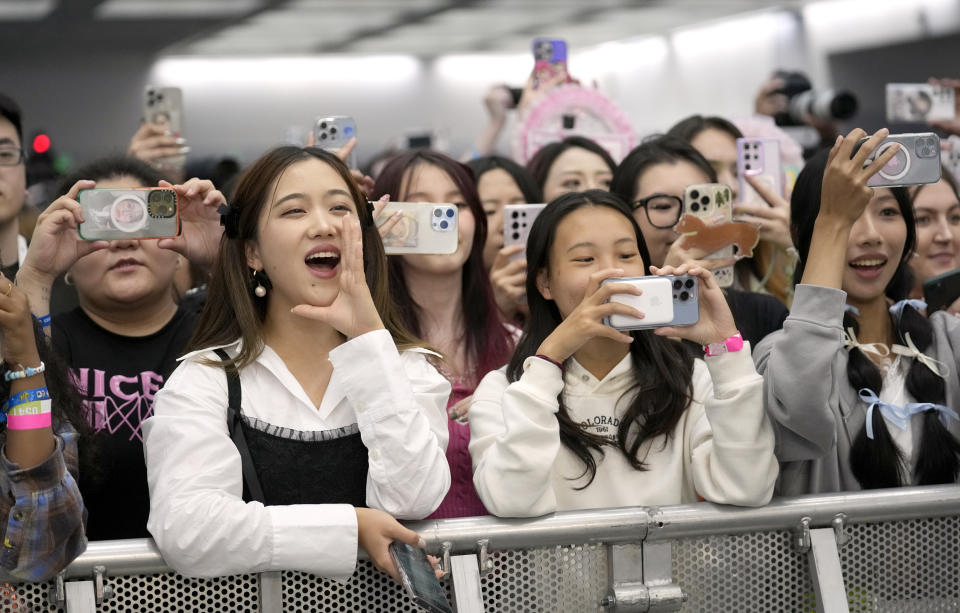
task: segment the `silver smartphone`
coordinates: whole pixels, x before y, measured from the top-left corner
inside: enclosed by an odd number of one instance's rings
[[[85,221],[78,226],[78,235],[84,240],[92,241],[105,240],[160,238],[177,236],[180,232],[180,221],[177,194],[170,188],[129,188],[119,189],[96,188],[81,190],[77,196]]]
[[[451,254],[456,251],[459,241],[458,208],[455,204],[445,203],[399,202],[388,202],[377,221],[378,226],[385,223],[399,213],[400,217],[399,222],[382,238],[387,255],[416,254],[433,254],[440,255]]]
[[[177,87],[160,87],[148,85],[144,91],[144,102],[143,117],[147,123],[163,126],[175,137],[183,137],[183,99],[182,90]],[[157,163],[163,168],[178,170],[182,170],[186,162],[186,155],[176,155],[157,159]]]
[[[602,283],[630,284],[641,289],[643,293],[639,296],[631,294],[614,294],[609,301],[622,303],[637,309],[645,315],[643,319],[617,314],[603,318],[605,324],[618,330],[630,330],[647,329],[668,326],[687,326],[695,324],[699,319],[698,278],[688,275],[665,275],[606,279]]]
[[[349,140],[357,135],[356,121],[351,116],[330,116],[317,119],[314,128],[314,134],[316,146],[337,154],[346,145]],[[356,150],[350,152],[346,162],[350,168],[356,168]]]
[[[530,230],[536,218],[547,204],[509,204],[504,206],[503,216],[504,246],[521,245],[526,246]],[[525,253],[521,252],[510,257],[510,261],[526,258]]]
[[[900,143],[900,149],[880,170],[867,181],[869,187],[894,187],[935,183],[941,179],[941,162],[940,139],[934,132],[921,133],[891,134],[873,151],[863,165],[869,165],[893,143]],[[854,154],[868,139],[863,138],[854,150]]]

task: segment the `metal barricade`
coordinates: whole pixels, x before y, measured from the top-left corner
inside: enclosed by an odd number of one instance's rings
[[[442,555],[453,579],[445,581],[459,613],[487,612],[684,611],[814,612],[853,611],[960,612],[960,486],[943,486],[783,499],[753,510],[704,503],[654,508],[633,508],[570,512],[528,520],[505,520],[489,517],[411,523],[426,538],[429,551]],[[0,595],[0,612],[248,612],[351,611],[395,613],[419,611],[396,585],[362,558],[350,583],[342,584],[294,571],[204,579],[185,578],[170,570],[150,540],[96,542],[62,574],[61,582],[14,584],[15,600]]]

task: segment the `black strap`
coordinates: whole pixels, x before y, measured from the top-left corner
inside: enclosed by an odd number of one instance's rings
[[[224,349],[216,349],[215,352],[223,362],[228,384],[228,404],[227,425],[232,439],[241,457],[243,479],[251,499],[265,504],[265,497],[251,457],[241,423],[241,387],[239,375],[234,366],[225,364],[231,359]]]

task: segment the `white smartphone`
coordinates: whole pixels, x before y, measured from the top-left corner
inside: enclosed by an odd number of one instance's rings
[[[349,140],[357,135],[356,121],[349,116],[330,116],[317,119],[314,127],[315,145],[330,152],[337,153],[346,145]],[[350,168],[356,168],[356,154],[355,150],[350,153],[346,162]]]
[[[504,246],[521,245],[526,246],[530,230],[536,218],[547,204],[509,204],[504,206],[504,219],[503,223],[504,239]],[[510,261],[526,258],[525,251],[511,256]]]
[[[458,205],[446,203],[399,202],[389,202],[378,218],[377,225],[380,226],[399,212],[401,216],[399,221],[382,240],[387,255],[412,254],[435,254],[440,255],[451,254],[456,251],[459,239],[458,216]]]
[[[954,89],[950,87],[932,85],[924,83],[887,83],[886,88],[886,103],[887,121],[892,122],[925,122],[945,120],[956,119],[955,93]]]
[[[753,177],[778,195],[783,196],[783,186],[781,165],[780,146],[779,140],[775,138],[740,138],[736,140],[738,153],[737,160],[739,187],[738,194],[739,202],[743,203],[764,202],[747,180],[747,176]]]
[[[718,183],[691,185],[686,188],[684,194],[684,215],[692,215],[703,220],[706,225],[714,225],[728,222],[732,220],[732,192],[728,186]],[[713,273],[720,287],[730,287],[734,281],[734,270],[732,266],[714,270]],[[733,245],[720,249],[707,255],[707,259],[715,259],[732,257],[734,253]],[[694,236],[685,240],[689,246],[700,247],[698,237]]]
[[[164,126],[176,137],[183,137],[183,103],[182,90],[177,87],[158,87],[148,85],[144,91],[144,107],[143,114],[144,120],[148,123]],[[177,155],[157,159],[161,167],[177,170],[182,169],[186,164],[186,155]]]
[[[646,329],[667,326],[687,326],[695,324],[699,320],[698,279],[689,275],[666,275],[622,278],[611,278],[604,280],[601,284],[616,283],[630,284],[641,289],[643,293],[639,296],[631,294],[614,294],[609,301],[622,303],[637,309],[645,315],[641,319],[630,316],[615,314],[604,319],[604,324],[619,330],[629,330]]]

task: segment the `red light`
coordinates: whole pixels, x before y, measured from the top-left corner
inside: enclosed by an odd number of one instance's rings
[[[43,134],[38,134],[33,141],[33,149],[35,153],[40,154],[46,153],[50,148],[51,144],[51,140],[47,135]]]

